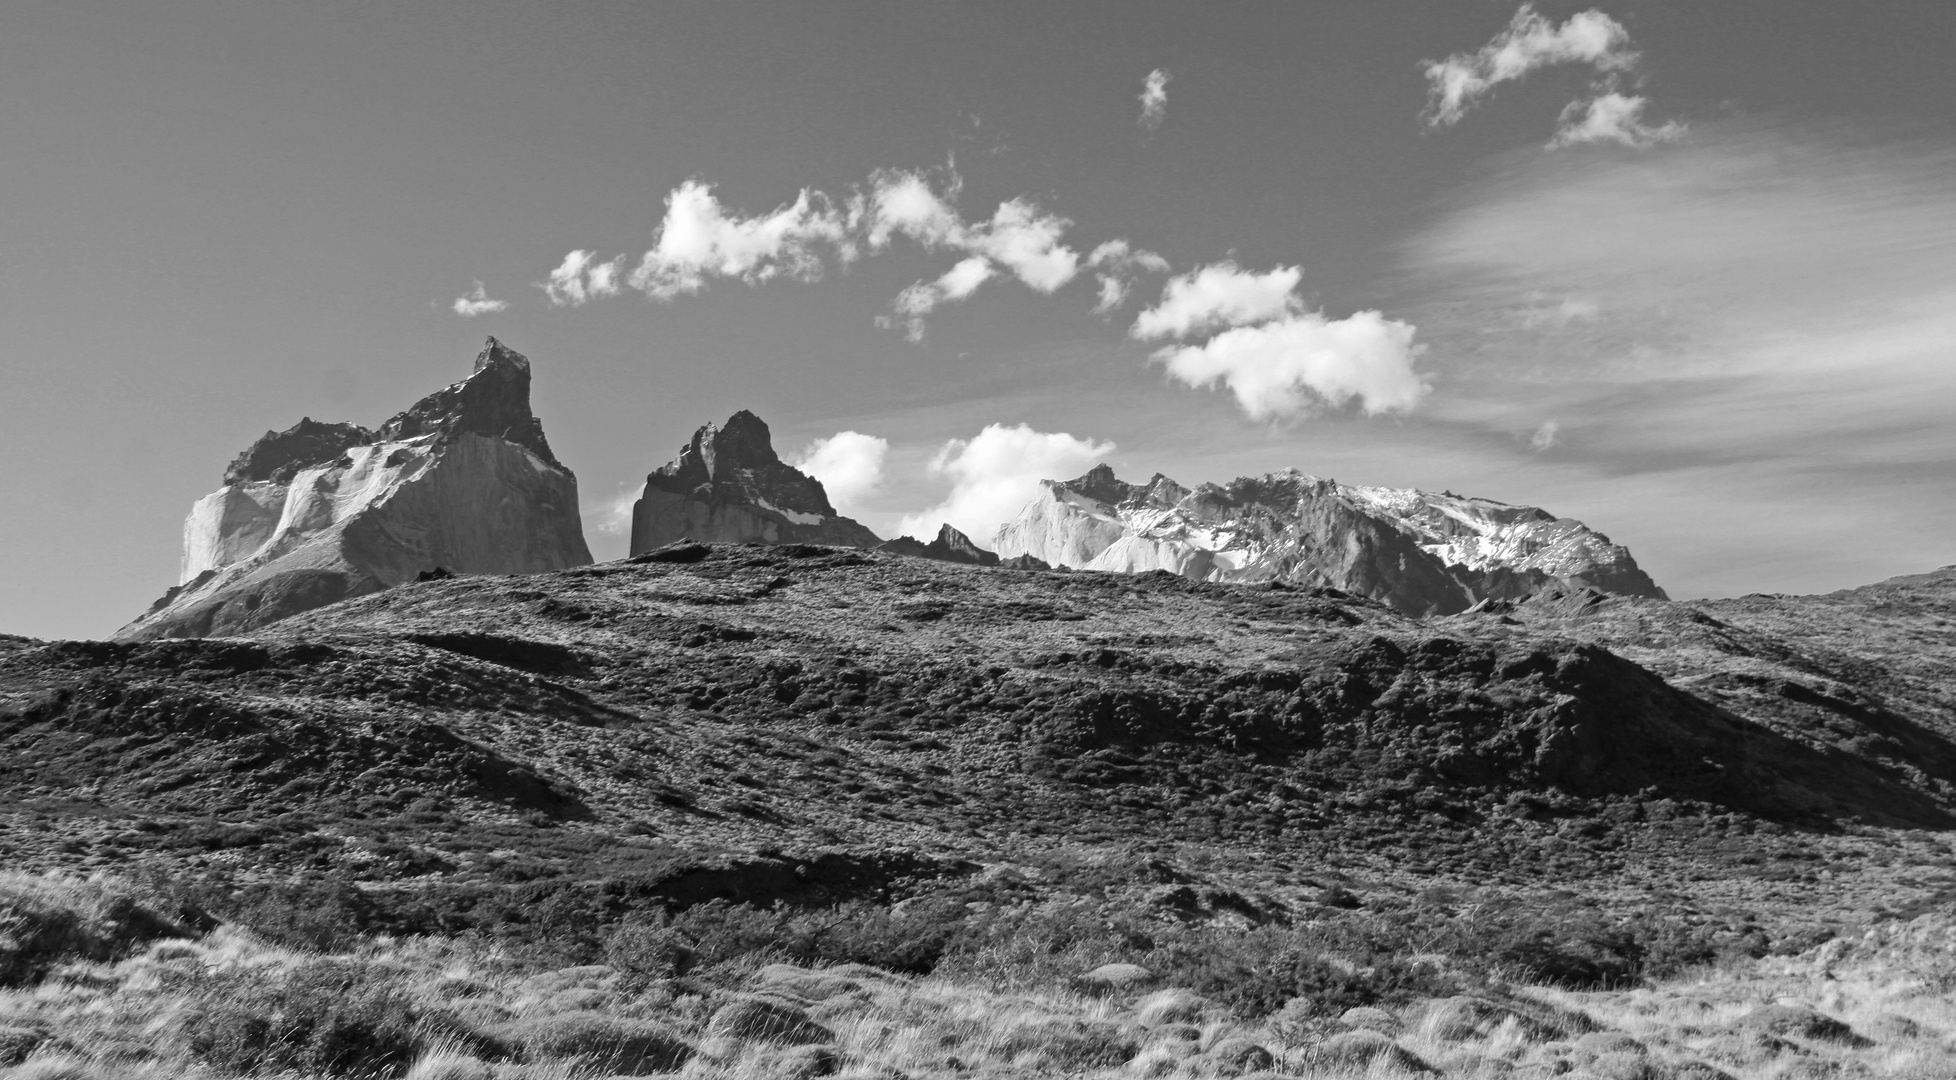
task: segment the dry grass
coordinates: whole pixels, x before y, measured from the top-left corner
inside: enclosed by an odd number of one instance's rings
[[[1268,1017],[1247,1018],[1185,989],[1140,985],[1112,994],[956,975],[909,978],[859,964],[811,969],[748,958],[675,979],[634,980],[600,964],[544,971],[493,946],[451,939],[375,939],[336,957],[274,946],[230,927],[193,939],[156,939],[117,959],[66,958],[36,983],[0,991],[0,1080],[136,1080],[223,1075],[405,1076],[412,1080],[579,1080],[622,1073],[720,1080],[815,1077],[987,1077],[1198,1078],[1258,1075],[1374,1080],[1427,1070],[1463,1080],[1564,1077],[1568,1080],[1802,1080],[1821,1077],[1927,1078],[1956,1076],[1956,920],[1945,915],[1883,925],[1859,939],[1834,941],[1796,957],[1730,963],[1633,990],[1585,993],[1530,986],[1328,1016],[1301,998]],[[263,1040],[286,1040],[288,1053],[245,1065],[212,1049],[211,1017],[266,1017]],[[112,884],[8,879],[6,896],[31,898],[43,912],[91,910]],[[400,1050],[366,1057],[342,1052],[346,1046]]]

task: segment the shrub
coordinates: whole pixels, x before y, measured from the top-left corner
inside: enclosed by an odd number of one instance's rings
[[[368,965],[338,960],[313,960],[271,980],[255,972],[217,975],[200,988],[202,998],[185,1017],[184,1034],[193,1053],[217,1067],[236,1072],[292,1070],[328,1074],[399,1074],[424,1051],[446,1044],[502,1055],[503,1047],[438,1008],[425,1005],[399,985],[397,979]]]
[[[49,1037],[45,1029],[14,1024],[0,1025],[0,1067],[11,1066],[23,1061]]]
[[[1252,934],[1230,939],[1220,937],[1173,944],[1151,956],[1149,966],[1163,974],[1163,980],[1190,987],[1246,1016],[1259,1017],[1273,1013],[1299,997],[1311,1001],[1319,1014],[1335,1015],[1357,1006],[1402,1004],[1424,997],[1444,996],[1457,990],[1455,981],[1430,965],[1391,955],[1367,955],[1354,962],[1341,962],[1320,952],[1311,942],[1274,934]]]
[[[1116,1066],[1127,1062],[1138,1053],[1140,1046],[1117,1025],[1104,1021],[1093,1021],[1053,1017],[1021,1023],[1013,1027],[999,1044],[998,1053],[1009,1061],[1024,1055],[1037,1055],[1056,1068],[1072,1071]]]
[[[699,952],[676,930],[662,921],[629,924],[620,928],[606,940],[603,951],[604,963],[624,975],[628,984],[641,985],[646,982],[683,976],[698,963]]]
[[[85,878],[0,871],[0,986],[37,982],[57,963],[70,960],[108,961],[127,955],[138,945],[158,938],[187,936],[189,931],[154,908],[149,898],[138,894],[130,886],[103,877]]]
[[[782,1001],[760,996],[739,996],[714,1013],[706,1028],[707,1036],[715,1038],[747,1040],[786,1045],[832,1042],[833,1033],[813,1022],[805,1010]]]

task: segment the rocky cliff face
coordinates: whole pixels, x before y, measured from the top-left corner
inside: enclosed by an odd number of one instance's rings
[[[780,460],[773,448],[767,424],[745,409],[732,416],[723,428],[708,424],[698,429],[676,459],[648,475],[644,491],[634,507],[630,554],[642,554],[685,538],[715,543],[815,543],[873,548],[882,541],[857,521],[836,514],[820,482]]]
[[[1406,614],[1453,615],[1485,600],[1518,600],[1549,587],[1658,598],[1665,596],[1622,547],[1573,519],[1559,518],[1536,508],[1416,490],[1350,486],[1290,471],[1188,489],[1159,474],[1145,484],[1125,484],[1105,464],[1072,481],[1044,481],[1039,495],[997,533],[992,547],[1004,558],[1027,554],[1058,566],[1121,572],[1167,570],[1198,581],[1281,581],[1335,588],[1377,599]]]
[[[285,432],[269,432],[231,463],[222,488],[197,501],[186,521],[181,583],[116,635],[124,639],[218,636],[240,633],[314,607],[388,588],[437,567],[460,573],[534,573],[590,563],[580,526],[575,476],[556,460],[529,405],[530,362],[490,338],[470,377],[429,396],[373,431],[349,424],[324,424],[307,418]]]

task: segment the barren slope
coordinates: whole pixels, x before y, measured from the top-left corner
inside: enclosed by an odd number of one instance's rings
[[[1203,585],[1172,576],[998,571],[831,547],[689,547],[622,562],[527,577],[472,576],[415,584],[297,617],[248,640],[24,644],[0,650],[0,777],[17,865],[113,866],[161,861],[244,878],[326,872],[432,892],[599,887],[621,903],[896,895],[1016,869],[1036,892],[1087,887],[1111,901],[1256,920],[1307,917],[1328,881],[1402,895],[1436,884],[1570,887],[1612,903],[1676,903],[1799,925],[1931,897],[1949,887],[1948,648],[1909,628],[1947,618],[1946,578],[1850,597],[1692,605],[1613,601],[1561,615],[1551,605],[1422,622],[1343,594],[1283,587]],[[1890,629],[1804,631],[1803,604]],[[1803,674],[1759,684],[1756,664]]]

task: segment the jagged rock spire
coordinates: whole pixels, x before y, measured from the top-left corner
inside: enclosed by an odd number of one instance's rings
[[[739,410],[722,425],[706,424],[698,428],[672,461],[648,474],[644,492],[634,509],[631,551],[637,555],[684,537],[715,542],[758,543],[807,542],[872,547],[881,542],[868,528],[837,514],[820,482],[781,460],[773,448],[769,426],[751,411]]]
[[[677,495],[704,491],[705,497],[763,499],[775,506],[802,513],[833,517],[836,513],[820,483],[781,460],[772,446],[769,426],[752,412],[744,409],[733,414],[724,425],[702,424],[674,460],[648,475],[648,485]]]
[[[525,447],[553,466],[562,467],[552,453],[539,421],[532,413],[530,402],[531,365],[528,359],[490,336],[476,359],[471,376],[426,397],[382,425],[376,434],[378,441],[402,440],[437,431],[447,435],[469,433],[498,438]]]

